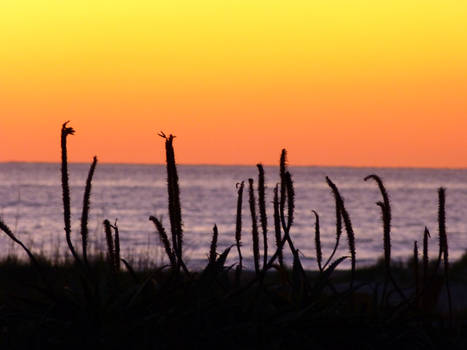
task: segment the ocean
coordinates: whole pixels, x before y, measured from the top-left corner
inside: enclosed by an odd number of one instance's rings
[[[413,244],[416,239],[421,249],[424,227],[427,226],[431,233],[430,248],[431,256],[436,256],[438,247],[438,187],[447,188],[446,207],[447,229],[450,258],[454,260],[461,257],[467,247],[467,169],[354,168],[348,167],[290,167],[296,194],[295,222],[291,230],[291,236],[302,257],[304,268],[316,269],[314,234],[315,222],[312,210],[316,210],[320,216],[323,253],[324,259],[328,257],[335,242],[335,204],[333,196],[325,180],[328,175],[339,188],[352,221],[356,237],[357,267],[374,263],[383,255],[383,233],[380,208],[376,204],[382,197],[375,182],[362,180],[369,174],[377,174],[383,179],[390,196],[392,207],[392,258],[396,261],[406,261],[413,255]],[[168,233],[170,229],[167,207],[166,171],[164,165],[98,164],[93,182],[89,226],[91,251],[105,251],[103,220],[117,221],[120,231],[122,257],[148,259],[159,265],[166,260],[153,224],[147,219],[151,215],[161,217]],[[64,230],[60,177],[60,163],[0,163],[0,218],[35,252],[62,259],[67,253]],[[201,268],[206,264],[213,225],[217,224],[219,231],[218,252],[234,243],[237,183],[254,178],[256,187],[257,169],[251,166],[179,165],[179,172],[184,234],[184,253],[187,264],[195,268]],[[89,164],[69,164],[72,208],[72,237],[76,246],[80,247],[80,220],[84,188]],[[279,179],[278,167],[266,166],[266,196],[269,225],[269,251],[275,246],[272,211],[273,188]],[[248,269],[252,267],[251,222],[246,185],[243,204],[243,251]],[[3,233],[0,237],[0,257],[13,253],[21,255],[21,251]],[[348,255],[346,235],[344,230],[337,256]],[[236,251],[232,250],[229,261],[233,265],[236,261]]]

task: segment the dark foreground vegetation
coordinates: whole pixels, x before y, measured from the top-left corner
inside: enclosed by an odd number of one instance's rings
[[[454,286],[465,285],[466,259],[449,266],[445,213],[445,190],[440,187],[437,239],[430,239],[430,232],[426,228],[420,245],[414,241],[413,256],[408,265],[391,265],[391,209],[388,195],[381,179],[376,175],[370,175],[364,180],[372,181],[379,187],[382,199],[376,204],[381,208],[384,257],[376,267],[356,270],[356,251],[353,227],[338,188],[330,178],[326,179],[336,203],[336,239],[333,251],[326,257],[321,250],[319,215],[315,211],[315,238],[317,271],[305,271],[301,263],[299,249],[294,245],[292,228],[294,220],[294,189],[292,177],[288,170],[285,149],[281,153],[279,181],[273,192],[273,223],[268,225],[263,168],[259,163],[257,185],[253,179],[238,184],[236,230],[231,246],[223,251],[217,251],[218,230],[214,225],[208,260],[203,271],[190,271],[184,262],[182,214],[172,135],[160,134],[166,142],[169,231],[159,218],[151,216],[150,220],[166,253],[168,264],[157,268],[137,269],[121,255],[118,226],[106,220],[102,223],[107,242],[107,251],[98,256],[88,256],[88,220],[92,181],[97,159],[93,158],[85,188],[81,221],[81,249],[77,250],[71,238],[70,197],[67,162],[67,137],[75,131],[65,123],[61,130],[63,200],[65,237],[73,261],[53,262],[34,254],[18,239],[5,222],[0,219],[0,230],[23,249],[30,260],[26,262],[11,257],[0,262],[0,349],[7,349],[141,349],[207,349],[212,348],[235,349],[278,349],[301,348],[324,349],[409,349],[467,348],[467,311],[457,305],[452,293]],[[254,271],[246,271],[243,266],[242,249],[242,214],[244,191],[249,209],[254,259]],[[335,255],[343,234],[350,254],[341,258]],[[437,259],[429,262],[428,253],[430,244],[438,250]],[[349,260],[351,268],[347,271],[335,270],[345,260]],[[226,266],[227,256],[237,256],[236,265]],[[291,257],[292,266],[285,265],[286,256]]]

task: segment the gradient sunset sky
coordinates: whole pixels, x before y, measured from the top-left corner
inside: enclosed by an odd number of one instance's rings
[[[308,165],[467,167],[467,1],[429,1],[310,0],[306,1],[281,0],[147,1],[1,0],[0,5],[0,161],[59,161],[59,129],[66,119],[78,131],[69,140],[70,161],[89,162],[95,153],[102,162],[159,163],[164,161],[163,141],[155,133],[161,130],[176,135],[176,156],[179,163],[230,164],[277,164],[281,148],[288,148],[290,164]]]

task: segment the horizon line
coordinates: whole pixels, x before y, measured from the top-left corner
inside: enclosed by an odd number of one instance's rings
[[[295,164],[289,163],[288,165],[292,167],[306,167],[339,168],[369,168],[392,169],[411,169],[448,170],[467,170],[467,165],[464,167],[436,166],[415,166],[403,165],[399,166],[395,165],[332,165],[310,164]],[[229,167],[247,167],[251,166],[254,167],[258,164],[262,164],[264,166],[278,167],[278,164],[264,163],[259,162],[257,163],[234,164],[216,163],[177,163],[177,165],[184,166],[206,166]],[[149,162],[145,163],[137,162],[117,162],[99,161],[99,164],[108,165],[121,165],[150,166],[154,165],[161,166],[165,166],[165,163],[153,163]],[[0,161],[0,164],[17,163],[42,164],[60,164],[60,161],[33,161],[11,160],[7,160],[5,161]],[[70,164],[90,164],[90,162],[74,161],[67,163]]]

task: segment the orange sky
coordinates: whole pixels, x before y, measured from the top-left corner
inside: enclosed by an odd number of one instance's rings
[[[251,164],[258,162],[276,164],[282,147],[287,147],[291,164],[307,165],[467,167],[467,1],[377,1],[355,0],[277,1],[273,0],[193,1],[100,1],[5,0],[0,3],[0,161],[59,161],[59,133],[62,122],[69,120],[78,133],[69,139],[70,160],[89,162],[95,153],[102,162],[152,163],[164,161],[163,142],[155,133],[160,130],[177,135],[176,156],[180,163]]]

